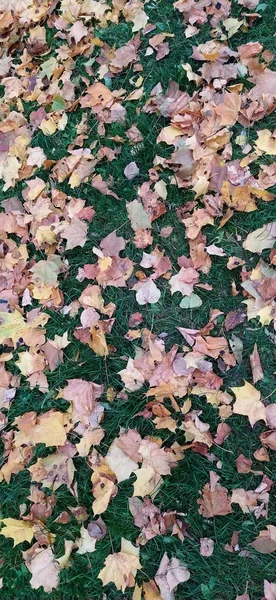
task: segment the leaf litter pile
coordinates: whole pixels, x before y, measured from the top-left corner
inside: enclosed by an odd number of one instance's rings
[[[1,443],[1,599],[15,599],[173,600],[181,599],[276,600],[276,581],[273,559],[276,548],[275,490],[276,410],[275,346],[276,340],[276,195],[276,136],[273,2],[259,4],[257,0],[178,0],[172,3],[137,0],[2,0],[0,17],[1,47],[0,155],[1,199],[0,411]]]

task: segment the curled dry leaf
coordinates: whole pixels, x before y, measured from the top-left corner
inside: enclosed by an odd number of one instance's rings
[[[253,379],[254,384],[263,379],[264,375],[258,350],[257,345],[255,342],[253,352],[250,356],[250,361]]]

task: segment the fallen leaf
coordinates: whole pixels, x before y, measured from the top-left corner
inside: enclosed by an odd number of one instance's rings
[[[266,423],[266,416],[265,407],[260,399],[261,395],[259,391],[252,385],[249,382],[245,381],[244,385],[240,387],[235,387],[231,388],[236,397],[236,400],[233,406],[233,413],[247,416],[252,428],[256,422],[263,419]]]
[[[266,580],[264,580],[264,588],[265,600],[276,600],[276,583],[272,583]]]
[[[210,475],[210,483],[205,484],[202,491],[202,497],[198,499],[197,503],[199,504],[199,511],[203,516],[208,518],[216,516],[220,516],[230,514],[232,510],[229,497],[228,496],[228,491],[225,487],[221,486],[218,482],[219,478],[215,473],[211,472]]]
[[[251,252],[261,254],[263,250],[268,248],[272,248],[275,242],[276,238],[276,223],[272,222],[254,231],[249,233],[243,243],[243,248]]]
[[[78,554],[93,553],[96,549],[95,547],[97,539],[91,536],[90,536],[89,532],[83,525],[81,526],[80,535],[81,537],[77,539],[76,540],[75,542],[78,548],[77,553]]]
[[[132,180],[133,179],[139,175],[140,171],[136,163],[135,162],[131,162],[125,167],[124,172],[124,174],[128,180]]]
[[[154,579],[160,591],[163,600],[174,600],[174,591],[180,583],[186,582],[190,577],[190,573],[186,566],[181,563],[180,560],[175,557],[169,558],[166,552],[162,558],[157,572]]]
[[[208,557],[212,556],[214,549],[214,540],[213,540],[209,538],[201,538],[200,541],[200,552],[201,556]]]
[[[132,288],[136,290],[136,298],[137,302],[141,305],[150,304],[154,304],[158,302],[162,293],[160,291],[153,280],[150,278],[145,281],[142,281],[138,283]]]
[[[250,356],[250,361],[253,379],[254,384],[263,379],[264,375],[262,368],[259,354],[257,346],[255,342],[253,352]]]
[[[269,554],[276,551],[276,527],[272,525],[268,525],[266,530],[261,530],[257,538],[252,542],[249,545],[262,554]]]
[[[74,217],[69,225],[66,226],[61,235],[61,236],[67,240],[66,250],[70,250],[75,248],[79,246],[83,247],[86,242],[88,229],[88,225],[78,218]]]
[[[14,541],[14,546],[25,541],[31,542],[35,531],[32,523],[24,521],[11,518],[7,518],[5,519],[1,519],[1,523],[6,526],[3,529],[1,528],[0,534],[7,538],[12,537]]]
[[[57,589],[59,582],[59,573],[60,567],[58,563],[55,559],[51,547],[46,548],[40,547],[38,543],[36,543],[28,550],[22,553],[26,566],[31,573],[32,577],[31,576],[30,584],[33,589],[38,589],[43,586],[44,591],[50,593],[53,589]]]
[[[111,554],[106,558],[104,567],[100,572],[98,576],[102,581],[103,585],[106,585],[113,582],[117,589],[118,590],[125,591],[126,587],[133,587],[135,584],[136,571],[142,568],[139,560],[139,548],[134,547],[127,539],[121,538],[121,552]]]

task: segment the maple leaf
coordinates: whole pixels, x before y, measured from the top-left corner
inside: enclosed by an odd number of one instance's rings
[[[116,476],[107,464],[102,463],[100,466],[95,468],[93,473],[91,479],[93,486],[92,491],[95,499],[92,505],[93,510],[94,514],[102,514],[106,509],[111,499],[112,498],[117,495],[118,489],[114,482],[116,480]]]
[[[6,519],[1,519],[1,523],[6,526],[0,531],[0,534],[7,538],[12,537],[14,541],[14,546],[25,541],[31,542],[35,532],[34,528],[32,524],[28,522],[11,518],[4,518]]]
[[[220,125],[223,126],[227,125],[228,126],[234,125],[236,123],[241,104],[241,98],[238,94],[234,93],[225,92],[224,99],[223,103],[216,106],[215,111],[221,117]]]
[[[26,464],[31,460],[33,451],[30,447],[20,447],[12,450],[9,454],[7,462],[3,465],[0,472],[3,477],[8,484],[11,478],[11,474],[16,474],[24,469]]]
[[[55,560],[52,549],[50,547],[44,548],[40,547],[38,543],[36,543],[28,550],[22,553],[26,566],[32,575],[30,582],[32,589],[37,589],[42,586],[45,592],[50,592],[58,587],[59,581],[59,573],[60,567],[57,561]]]
[[[236,401],[233,406],[233,412],[237,414],[248,416],[249,421],[252,427],[259,420],[264,420],[266,423],[266,416],[265,407],[260,399],[261,395],[259,391],[252,385],[249,382],[245,381],[244,386],[238,387],[232,387],[231,389],[234,393],[236,397]]]
[[[134,485],[133,496],[140,496],[143,498],[149,494],[153,499],[156,496],[163,482],[162,477],[150,466],[145,467],[141,466],[143,467],[133,472],[136,476],[136,480],[133,485]]]
[[[145,382],[145,378],[142,372],[134,366],[134,361],[130,357],[128,360],[127,367],[119,372],[119,374],[125,385],[127,390],[132,391],[136,391],[141,388],[144,382]]]
[[[91,537],[88,530],[82,524],[80,534],[81,537],[77,539],[76,540],[75,542],[78,547],[77,554],[84,554],[87,552],[91,553],[95,552],[96,538]]]
[[[54,491],[62,485],[66,484],[70,492],[73,481],[75,469],[72,459],[65,454],[67,453],[59,451],[44,458],[38,458],[37,462],[28,468],[32,477],[32,481],[38,482],[42,482],[43,486],[50,488]]]
[[[103,252],[104,256],[109,257],[118,256],[121,251],[125,249],[125,245],[126,245],[125,241],[123,237],[117,237],[116,232],[116,231],[111,232],[111,233],[101,240],[100,245],[101,248]]]
[[[136,199],[126,205],[127,210],[131,223],[133,230],[135,231],[139,228],[146,229],[151,228],[151,222],[149,214],[145,210],[141,202]]]
[[[84,25],[82,21],[79,20],[75,22],[71,28],[69,33],[69,37],[74,39],[76,44],[84,37],[88,34],[88,30],[86,26]]]
[[[66,250],[70,250],[75,248],[79,246],[83,247],[86,242],[88,229],[88,225],[78,218],[74,217],[71,222],[71,223],[66,226],[60,236],[67,239]]]
[[[79,421],[86,425],[90,425],[94,426],[98,425],[98,421],[104,409],[96,402],[103,392],[104,387],[95,383],[86,381],[81,379],[70,379],[67,386],[63,389],[63,398],[72,403],[73,410],[72,417],[73,424]]]
[[[139,282],[134,285],[133,289],[137,291],[136,298],[137,302],[141,305],[150,304],[154,304],[158,302],[162,293],[160,291],[153,280],[150,278],[146,280]]]
[[[276,73],[268,68],[267,68],[262,72],[257,72],[254,76],[248,80],[256,84],[249,92],[248,96],[250,100],[257,100],[265,94],[268,98],[270,97],[274,97],[275,93]],[[256,1],[254,0],[244,0],[247,1]]]
[[[218,482],[219,478],[220,477],[211,471],[210,474],[210,483],[205,484],[202,491],[202,497],[196,502],[200,505],[199,512],[205,517],[211,517],[223,515],[226,515],[232,512],[230,501],[228,497],[228,492],[226,488],[221,486]]]
[[[266,580],[264,580],[264,588],[265,600],[276,600],[276,583],[272,583]]]
[[[105,458],[106,462],[110,468],[115,474],[118,482],[124,481],[125,479],[129,479],[131,474],[137,467],[137,461],[135,461],[127,455],[119,445],[120,439],[115,438],[110,447]]]
[[[258,537],[254,541],[249,544],[251,546],[258,552],[262,554],[269,554],[276,551],[276,527],[272,525],[268,525],[266,529],[260,531]]]
[[[64,413],[52,410],[37,417],[35,412],[27,412],[21,417],[17,417],[14,422],[14,423],[20,431],[15,434],[15,446],[18,447],[27,444],[33,444],[44,443],[47,447],[52,446],[63,446],[67,437],[66,432],[66,428],[68,428],[68,416]]]
[[[180,560],[174,557],[169,560],[167,553],[165,553],[162,558],[157,572],[154,579],[160,590],[161,596],[163,600],[174,600],[174,591],[179,584],[187,581],[190,577],[190,573],[186,566],[181,563]]]
[[[184,296],[190,296],[193,291],[194,285],[199,282],[199,275],[197,271],[191,267],[187,268],[182,267],[178,274],[171,277],[169,282],[171,289],[171,294],[173,294],[179,290]]]
[[[42,326],[48,321],[50,315],[41,314],[32,321],[26,322],[19,311],[15,310],[14,312],[0,312],[0,343],[3,343],[11,338],[15,348],[19,339],[22,338],[27,345],[42,345],[45,341],[44,330],[39,328]]]
[[[100,572],[98,576],[102,581],[104,586],[112,582],[116,586],[117,590],[125,591],[126,587],[133,587],[135,584],[135,579],[137,570],[141,569],[141,565],[139,561],[139,549],[134,546],[127,539],[121,538],[121,551],[117,553],[111,554],[106,558],[104,567]]]
[[[263,250],[268,248],[272,248],[275,242],[276,236],[276,222],[271,222],[258,229],[254,231],[249,233],[243,243],[243,248],[251,252],[261,254]]]

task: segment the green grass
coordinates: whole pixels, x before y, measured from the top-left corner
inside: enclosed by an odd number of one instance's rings
[[[236,504],[232,515],[205,520],[199,515],[197,501],[199,491],[208,480],[210,469],[220,472],[222,484],[231,489],[239,487],[254,489],[261,479],[251,473],[243,475],[236,472],[235,460],[241,451],[251,459],[255,449],[260,446],[259,435],[266,428],[259,422],[252,431],[246,419],[235,415],[229,422],[233,432],[222,446],[212,449],[223,465],[220,471],[203,456],[187,451],[184,458],[166,479],[154,503],[166,510],[175,510],[186,514],[190,537],[181,543],[176,536],[156,537],[141,548],[142,571],[137,576],[138,584],[154,576],[164,552],[177,557],[187,565],[191,573],[190,581],[179,586],[175,594],[176,600],[233,600],[247,588],[251,600],[260,600],[263,595],[263,579],[275,580],[275,567],[273,555],[262,555],[252,550],[250,559],[224,550],[234,531],[240,531],[240,547],[242,551],[268,523],[275,523],[275,498],[271,492],[268,522],[243,513]],[[172,298],[167,282],[161,283],[162,299],[155,305],[138,308],[133,291],[108,287],[103,293],[105,301],[116,303],[116,323],[107,341],[118,350],[105,360],[97,356],[85,345],[77,341],[72,334],[79,318],[64,317],[58,312],[49,311],[51,317],[47,325],[47,338],[67,331],[71,342],[64,352],[64,362],[52,373],[47,373],[50,389],[45,395],[23,383],[9,412],[9,426],[15,417],[29,410],[44,412],[50,408],[67,409],[68,402],[55,399],[56,391],[66,385],[67,379],[78,377],[120,390],[122,383],[118,373],[126,364],[123,356],[133,356],[140,342],[128,342],[124,337],[128,329],[128,318],[137,309],[143,314],[145,326],[157,334],[167,332],[166,349],[174,343],[183,344],[183,339],[175,327],[200,327],[207,323],[211,307],[226,312],[243,307],[241,293],[235,297],[230,296],[231,283],[240,284],[239,270],[229,271],[225,268],[225,258],[212,257],[212,267],[208,276],[201,276],[201,282],[212,283],[213,292],[198,291],[204,305],[199,309],[183,311],[179,306],[181,295],[177,293]],[[70,268],[68,276],[59,278],[66,305],[78,298],[88,282],[79,283],[76,279],[78,268],[93,261],[92,247],[116,228],[126,240],[133,236],[127,216],[125,202],[136,198],[135,188],[146,180],[155,155],[169,156],[173,148],[156,144],[157,135],[167,121],[162,117],[135,112],[144,105],[144,98],[137,103],[125,103],[127,116],[125,125],[115,123],[107,126],[107,137],[123,134],[135,122],[145,139],[137,148],[126,141],[118,158],[114,162],[102,161],[96,169],[105,179],[111,174],[115,179],[114,191],[121,197],[118,201],[97,191],[84,183],[75,195],[66,182],[58,186],[63,192],[81,197],[96,210],[84,248],[65,252]],[[108,553],[120,550],[120,538],[124,537],[134,542],[139,532],[128,509],[128,497],[132,495],[134,475],[127,481],[119,484],[119,492],[103,515],[109,534],[98,544],[96,553],[81,556],[73,552],[71,566],[61,572],[59,589],[49,594],[29,588],[30,573],[22,561],[22,550],[29,548],[26,543],[14,548],[11,540],[0,536],[3,585],[0,600],[101,600],[103,591],[98,575]],[[185,39],[182,16],[173,8],[172,2],[162,1],[145,4],[149,20],[157,25],[156,31],[175,34],[169,41],[171,54],[157,64],[154,56],[142,58],[146,97],[160,80],[165,91],[171,79],[177,81],[183,90],[193,91],[193,85],[188,82],[181,65],[189,61],[195,71],[202,65],[190,59],[192,46],[209,40],[211,30],[205,25],[197,37]],[[249,356],[256,341],[265,373],[258,386],[263,396],[276,401],[275,346],[257,320],[253,320],[237,327],[233,332],[244,340],[243,363],[223,374],[226,386],[241,385],[244,378],[251,380]],[[237,212],[223,230],[212,227],[204,228],[209,244],[216,243],[230,256],[234,254],[245,259],[249,269],[257,259],[248,255],[236,239],[236,233],[243,238],[251,231],[276,218],[276,203],[259,202],[259,211],[246,215]],[[167,213],[153,223],[153,248],[160,243],[176,269],[178,257],[189,252],[184,227],[177,220],[176,209],[192,199],[192,192],[168,186]],[[99,449],[103,456],[121,427],[135,427],[143,435],[157,435],[153,422],[134,415],[145,406],[146,387],[130,395],[128,401],[116,400],[111,404],[105,403],[105,417],[103,424],[106,433]],[[67,148],[76,136],[76,127],[85,111],[78,109],[68,115],[69,121],[65,130],[47,139],[39,130],[33,137],[32,146],[42,146],[48,159],[58,159],[67,155]],[[75,540],[79,534],[79,526],[75,518],[66,526],[53,522],[58,515],[77,502],[63,485],[56,493],[57,502],[52,517],[47,520],[47,526],[56,536],[54,547],[56,556],[64,554],[64,539]],[[28,502],[30,483],[28,470],[12,477],[11,484],[1,483],[1,516],[19,518],[19,505]],[[238,32],[230,41],[233,48],[250,41],[259,41],[268,49],[274,50],[275,24],[271,16],[276,6],[275,0],[268,0],[261,17],[247,33]],[[92,519],[91,471],[83,458],[75,458],[75,462],[80,504],[84,506]],[[120,47],[132,38],[131,25],[122,22],[104,29],[96,29],[95,34],[103,41]],[[219,422],[217,410],[201,398],[191,395],[193,408],[203,410],[202,420],[209,423],[214,433]],[[116,143],[97,135],[97,121],[89,115],[89,134],[85,147],[97,140],[97,150],[102,144],[116,148]],[[215,540],[215,552],[209,559],[199,555],[199,541],[201,537],[210,537]],[[130,160],[136,160],[141,173],[134,184],[124,177],[123,170]],[[129,88],[129,79],[133,74],[130,68],[109,82],[113,89]],[[249,139],[256,140],[256,129],[276,127],[275,116],[269,116],[248,131]],[[131,599],[133,591],[117,592],[112,584],[105,589],[107,600]],[[86,58],[78,57],[72,77],[80,93],[84,86],[80,78]],[[276,478],[276,465],[272,455],[269,463],[253,463],[253,468],[262,469],[269,478]],[[161,429],[158,434],[169,446],[174,440],[184,444],[183,432],[177,429],[175,435]],[[130,241],[126,254],[137,263],[142,259],[142,253]],[[160,228],[169,225],[175,228],[168,240],[159,237]],[[19,183],[14,190],[2,193],[3,198],[21,194],[25,183]],[[32,462],[48,453],[43,446],[38,445]],[[27,118],[37,104],[27,102],[24,107]],[[244,8],[233,1],[233,15],[240,15]],[[50,173],[40,168],[35,174],[47,181]],[[38,260],[44,257],[29,244],[31,255]],[[53,50],[62,43],[49,33]],[[148,44],[148,38],[142,35],[141,57]],[[219,324],[214,332],[219,335],[221,328]],[[264,162],[263,158],[251,169]],[[163,176],[168,181],[169,173]]]

